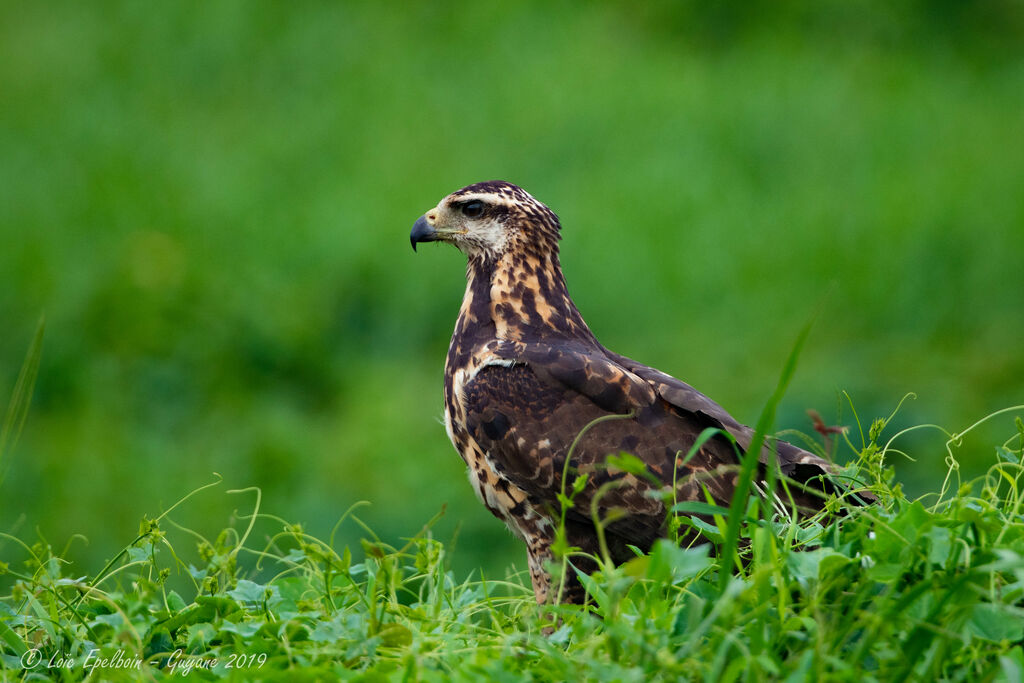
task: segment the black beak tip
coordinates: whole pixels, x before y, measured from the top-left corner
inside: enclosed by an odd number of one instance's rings
[[[410,234],[410,240],[412,248],[415,252],[419,242],[434,241],[437,236],[433,228],[427,221],[425,217],[421,216],[415,223]]]

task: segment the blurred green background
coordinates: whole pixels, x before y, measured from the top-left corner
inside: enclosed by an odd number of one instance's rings
[[[0,488],[0,530],[66,543],[86,575],[133,537],[139,523],[220,472],[226,483],[191,500],[174,518],[210,534],[250,501],[221,493],[226,487],[261,486],[264,508],[324,536],[350,503],[371,500],[362,517],[386,540],[409,536],[446,503],[438,537],[458,536],[456,571],[522,564],[522,549],[476,501],[440,423],[442,366],[464,285],[463,259],[453,248],[409,249],[412,221],[451,190],[495,177],[519,183],[561,215],[563,265],[577,305],[605,345],[690,381],[746,422],[754,422],[802,325],[822,308],[776,426],[811,431],[805,409],[853,425],[837,396],[847,390],[863,420],[888,414],[906,392],[917,392],[890,428],[928,422],[959,430],[991,411],[1024,401],[1024,18],[1021,2],[830,1],[818,3],[426,3],[398,8],[386,3],[3,3],[0,19],[0,398],[9,396],[38,317],[46,313],[47,336],[29,421]],[[918,459],[896,465],[911,492],[935,490],[945,473],[943,436],[917,431],[900,443]],[[982,472],[1014,427],[1005,415],[966,439],[960,453],[966,475]],[[340,541],[351,542],[362,532],[345,525]]]

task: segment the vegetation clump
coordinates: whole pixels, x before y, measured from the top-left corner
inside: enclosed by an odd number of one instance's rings
[[[0,662],[6,678],[76,680],[89,676],[96,680],[245,679],[317,680],[338,678],[374,680],[717,680],[1020,680],[1024,662],[1024,424],[1017,417],[1017,434],[996,449],[998,460],[979,481],[958,484],[954,465],[941,492],[908,501],[887,464],[897,437],[881,440],[887,420],[875,420],[844,474],[869,483],[878,503],[798,522],[759,507],[754,495],[737,523],[729,524],[730,508],[682,515],[703,529],[706,543],[682,548],[667,540],[623,565],[582,577],[589,597],[586,606],[536,606],[526,573],[510,569],[505,576],[455,577],[448,565],[448,548],[431,534],[432,521],[399,547],[382,541],[366,526],[362,548],[336,547],[333,538],[315,539],[300,526],[261,512],[259,489],[227,491],[253,500],[251,512],[237,515],[215,539],[175,524],[174,509],[219,481],[197,490],[155,519],[143,519],[138,536],[93,577],[74,576],[52,545],[3,535],[7,558],[0,566]],[[356,504],[337,523],[361,525]],[[736,547],[740,562],[723,561],[723,547]]]

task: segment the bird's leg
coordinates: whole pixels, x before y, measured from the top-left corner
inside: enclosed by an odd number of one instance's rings
[[[561,617],[544,609],[543,606],[555,603],[558,599],[558,587],[554,585],[552,574],[548,570],[546,566],[555,560],[554,555],[551,549],[551,539],[537,537],[528,543],[528,564],[536,601],[542,608],[542,624],[541,633],[545,636],[551,636],[562,622]]]
[[[550,539],[538,537],[530,540],[528,544],[528,566],[537,604],[544,604],[554,600],[557,596],[552,593],[552,577],[545,565],[555,559],[550,547]]]
[[[562,560],[556,557],[551,547],[554,539],[545,535],[537,535],[527,539],[528,553],[528,565],[536,600],[539,605],[550,604],[583,604],[586,598],[585,590],[576,575],[577,569],[590,573],[598,567],[584,556],[574,556],[572,563],[562,564]],[[565,573],[564,578],[553,576],[548,567],[557,563]]]

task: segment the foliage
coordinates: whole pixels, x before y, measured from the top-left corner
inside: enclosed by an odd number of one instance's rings
[[[155,519],[143,519],[137,538],[94,577],[70,577],[60,554],[43,541],[30,545],[13,538],[21,558],[0,565],[8,585],[0,601],[0,660],[8,676],[77,680],[90,673],[105,680],[170,679],[186,674],[199,680],[319,680],[335,678],[369,680],[610,680],[951,680],[1019,680],[1024,663],[1024,422],[1017,418],[1017,434],[998,448],[999,459],[979,481],[939,494],[908,501],[885,462],[891,444],[880,440],[888,420],[875,420],[845,475],[867,481],[879,502],[798,522],[780,515],[746,515],[737,528],[743,562],[730,573],[707,543],[685,548],[664,540],[621,567],[606,566],[584,581],[590,599],[586,606],[537,606],[523,572],[463,579],[451,572],[447,548],[432,536],[433,519],[399,548],[382,542],[349,510],[337,524],[355,524],[365,537],[359,550],[311,537],[302,527],[261,512],[259,489],[227,492],[253,498],[253,507],[211,540],[176,524],[171,515],[201,488]]]

